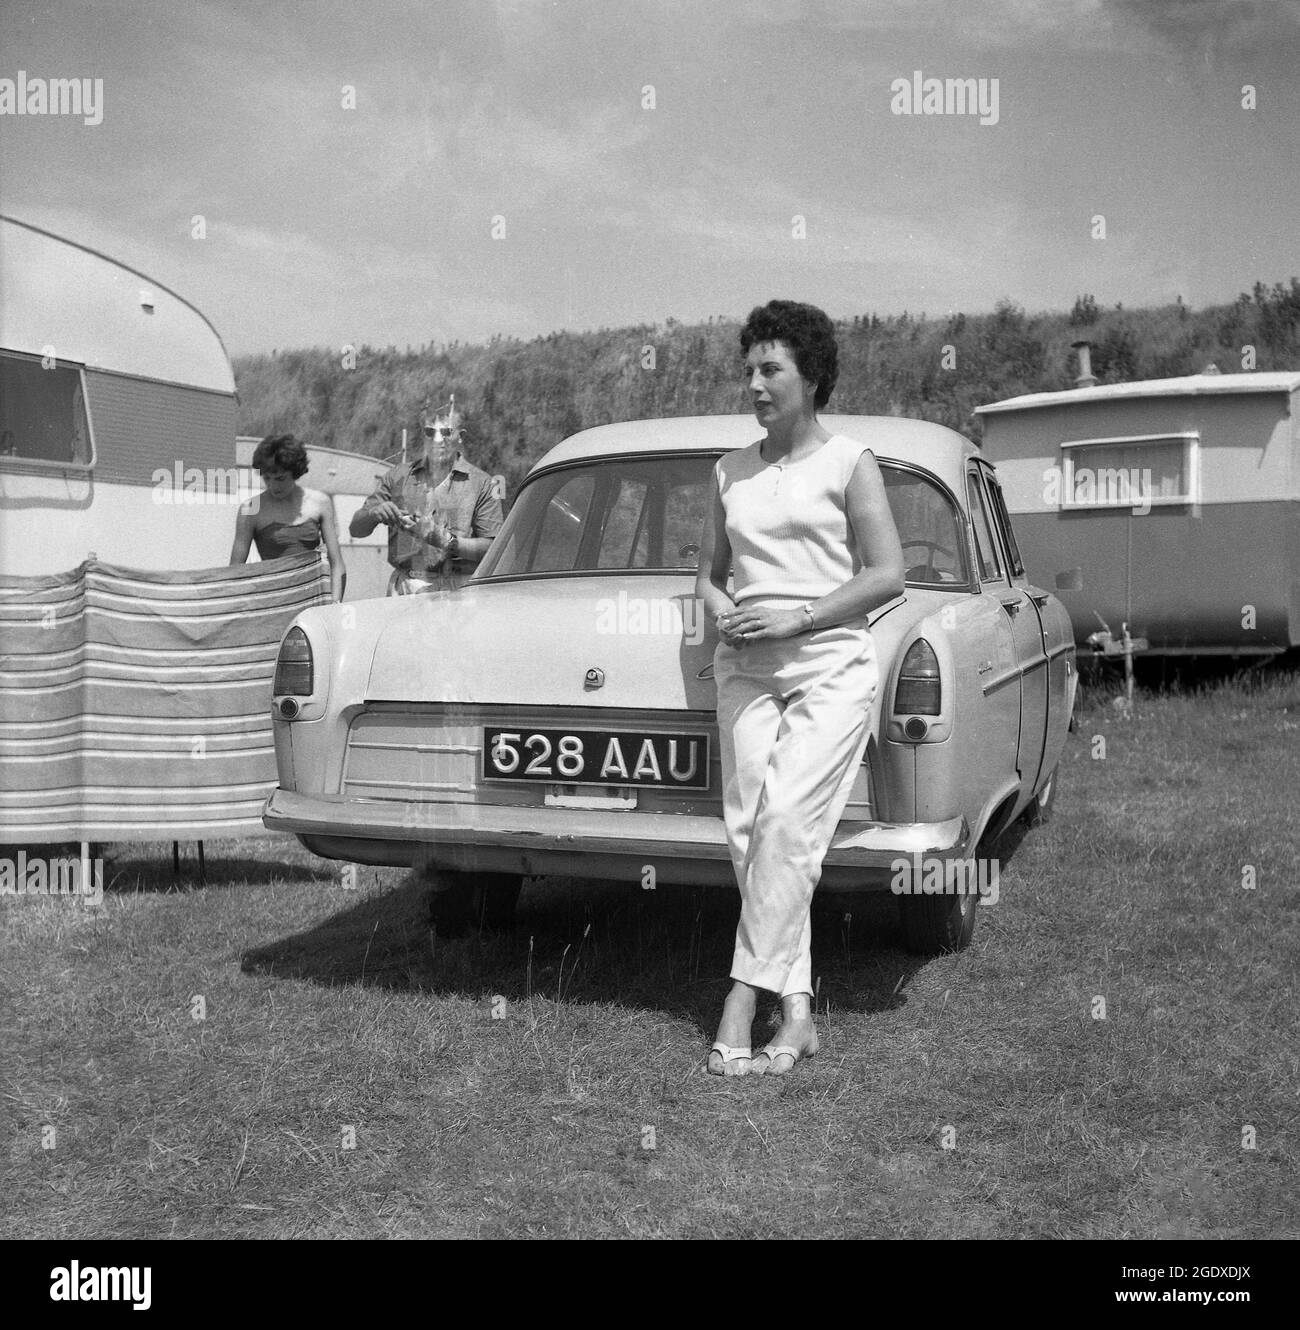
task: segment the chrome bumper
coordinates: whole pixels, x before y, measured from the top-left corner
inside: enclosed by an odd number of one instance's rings
[[[296,835],[308,849],[321,857],[375,865],[406,866],[421,864],[450,870],[639,879],[647,866],[654,866],[657,881],[733,885],[735,881],[722,820],[715,817],[576,809],[362,801],[339,796],[309,795],[277,789],[267,800],[262,819],[267,829]],[[917,855],[945,859],[963,859],[972,849],[967,819],[961,816],[938,823],[841,822],[824,862],[821,886],[831,889],[888,889],[898,859]]]

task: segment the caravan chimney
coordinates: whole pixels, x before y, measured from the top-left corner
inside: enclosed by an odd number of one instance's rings
[[[1075,381],[1075,386],[1081,388],[1096,386],[1097,380],[1092,373],[1090,358],[1091,343],[1087,340],[1072,342],[1071,347],[1078,352],[1079,373]]]

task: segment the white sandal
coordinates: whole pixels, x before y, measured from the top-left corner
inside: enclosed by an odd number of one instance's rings
[[[734,1062],[747,1061],[752,1059],[752,1046],[732,1047],[720,1042],[715,1042],[710,1049],[710,1055],[714,1052],[720,1053],[724,1067],[718,1071],[712,1071],[706,1059],[706,1070],[710,1075],[737,1076],[748,1074],[748,1068],[744,1071],[726,1072],[727,1065]]]
[[[758,1057],[766,1056],[769,1060],[767,1068],[752,1073],[758,1075],[772,1074],[779,1076],[789,1074],[793,1069],[793,1065],[788,1071],[776,1072],[771,1070],[779,1056],[789,1056],[795,1065],[801,1060],[813,1058],[819,1050],[819,1040],[814,1030],[812,1042],[806,1050],[802,1051],[789,1044],[769,1045],[759,1050]]]

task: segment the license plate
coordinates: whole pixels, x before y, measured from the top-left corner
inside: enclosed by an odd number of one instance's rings
[[[487,781],[530,781],[552,785],[694,790],[707,791],[709,779],[709,736],[700,734],[574,729],[529,728],[513,729],[503,726],[486,726],[483,730],[482,780]]]

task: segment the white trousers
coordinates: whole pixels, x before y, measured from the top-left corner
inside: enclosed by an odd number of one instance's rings
[[[824,858],[845,807],[869,736],[872,707],[878,687],[878,666],[870,632],[863,626],[838,626],[782,640],[762,640],[736,648],[719,643],[714,656],[724,793],[724,814],[730,852],[743,901],[730,977],[779,994],[812,993],[810,906]]]

